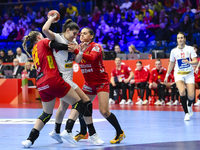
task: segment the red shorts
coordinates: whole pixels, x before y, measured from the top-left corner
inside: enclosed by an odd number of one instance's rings
[[[93,95],[95,95],[99,92],[103,92],[101,91],[105,92],[108,92],[109,94],[109,82],[102,83],[98,85],[91,86],[86,82],[85,82],[82,88],[83,92],[86,94]]]
[[[65,96],[68,92],[70,90],[71,86],[63,80],[60,76],[56,76],[56,77],[51,78],[47,80],[38,86],[37,86],[41,99],[43,102],[47,102],[51,101],[56,97],[61,98]]]

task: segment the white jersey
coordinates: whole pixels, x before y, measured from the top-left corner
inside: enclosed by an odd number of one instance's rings
[[[175,62],[174,76],[178,75],[185,76],[190,75],[188,74],[193,74],[194,72],[192,65],[184,63],[184,62],[181,60],[186,59],[189,61],[194,58],[198,56],[197,55],[195,52],[193,47],[192,46],[184,45],[186,46],[182,49],[179,49],[178,46],[176,48],[172,49],[172,50],[170,54],[170,60],[171,62]]]
[[[73,53],[69,52],[64,50],[58,51],[54,49],[53,52],[53,54],[55,58],[58,68],[59,72],[62,73],[63,76],[62,77],[65,81],[66,82],[70,84],[73,89],[76,89],[78,86],[72,81],[73,79],[73,59],[74,61]],[[56,41],[60,43],[67,44],[72,43],[66,39],[62,33],[54,33],[55,37],[55,41]],[[78,44],[74,38],[73,43],[75,43],[78,45]]]

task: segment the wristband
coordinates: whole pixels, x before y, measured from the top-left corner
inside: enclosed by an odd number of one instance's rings
[[[83,55],[82,54],[84,53],[80,50],[79,49],[79,54]]]
[[[169,76],[168,72],[166,75],[167,79]]]

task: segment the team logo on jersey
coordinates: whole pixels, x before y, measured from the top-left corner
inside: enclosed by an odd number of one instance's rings
[[[121,70],[122,74],[124,71],[125,70]]]
[[[92,52],[93,51],[99,52],[100,48],[97,46],[96,46],[92,48]]]
[[[82,58],[81,63],[85,63],[87,62],[83,59]],[[89,51],[88,51],[86,52],[85,53],[85,54],[89,54]]]
[[[158,79],[161,79],[161,76],[158,76]]]
[[[74,63],[66,63],[65,66],[65,68],[72,68],[73,64]]]

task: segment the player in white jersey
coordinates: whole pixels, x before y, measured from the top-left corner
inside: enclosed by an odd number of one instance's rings
[[[61,75],[65,81],[66,82],[71,85],[71,87],[75,90],[82,100],[84,105],[87,110],[90,110],[90,114],[86,117],[84,115],[84,119],[89,120],[90,120],[90,124],[87,124],[88,129],[89,127],[89,132],[90,138],[93,143],[97,145],[102,144],[104,143],[97,135],[91,119],[90,115],[92,115],[92,104],[90,100],[86,94],[77,86],[77,84],[72,81],[73,77],[73,55],[71,52],[65,51],[60,51],[54,50],[53,52],[59,71]],[[64,44],[75,43],[78,45],[75,39],[76,39],[79,29],[78,25],[70,19],[66,20],[65,24],[64,24],[62,29],[62,33],[58,34],[53,32],[49,29],[55,18],[54,16],[50,16],[46,23],[44,25],[42,29],[43,32],[50,40],[54,40]],[[69,104],[66,103],[60,100],[60,104],[58,109],[56,113],[55,124],[55,128],[49,135],[56,140],[61,143],[63,142],[60,136],[60,128],[66,111],[69,105]]]
[[[197,55],[195,52],[193,47],[185,44],[186,43],[186,39],[184,33],[180,32],[177,35],[177,42],[178,46],[171,51],[170,56],[170,61],[167,72],[164,82],[167,83],[168,79],[168,77],[174,66],[175,64],[174,72],[174,76],[176,84],[180,94],[180,99],[185,113],[185,117],[184,120],[189,121],[191,116],[193,115],[193,111],[192,110],[191,105],[194,99],[195,93],[194,94],[195,89],[194,74],[193,66],[191,65],[196,65],[197,63]],[[187,97],[186,94],[186,87],[187,89]],[[188,100],[188,107],[187,104],[187,98]]]

